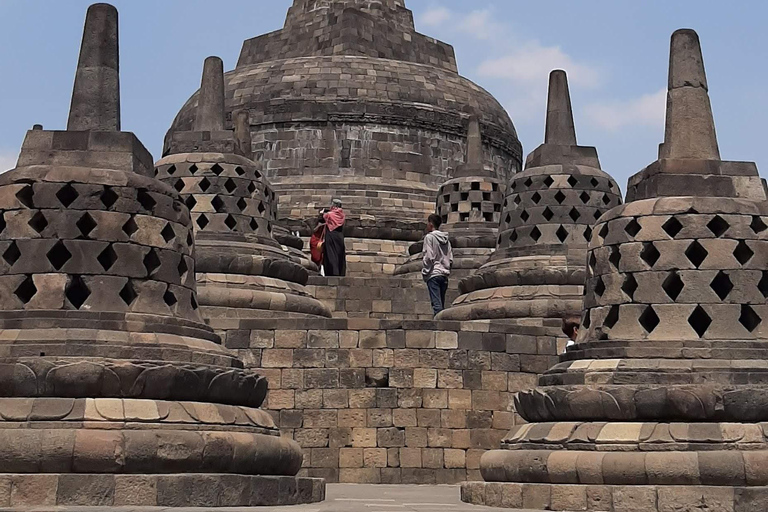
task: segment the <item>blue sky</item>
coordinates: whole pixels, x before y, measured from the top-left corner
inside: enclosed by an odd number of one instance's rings
[[[663,112],[669,38],[675,28],[695,28],[701,36],[722,157],[726,159],[756,161],[765,175],[768,170],[768,157],[764,150],[768,104],[767,30],[768,4],[758,1],[725,2],[710,0],[405,0],[416,17],[416,30],[454,45],[461,73],[491,91],[508,111],[516,125],[526,154],[542,142],[547,75],[556,66],[569,72],[579,143],[597,146],[603,166],[624,187],[626,179],[656,158],[657,146],[663,138]],[[209,54],[223,57],[226,69],[233,69],[243,40],[281,27],[292,0],[115,0],[120,13],[123,130],[134,131],[157,159],[160,155],[163,136],[178,109],[199,84],[202,61]],[[90,2],[78,0],[0,0],[0,167],[11,168],[26,130],[37,122],[52,130],[65,127],[85,10]]]

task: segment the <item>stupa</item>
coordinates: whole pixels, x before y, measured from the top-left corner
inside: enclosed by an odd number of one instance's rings
[[[604,212],[621,203],[620,190],[614,180],[602,170],[595,147],[578,146],[566,73],[556,69],[550,75],[544,143],[528,156],[525,170],[513,177],[502,206],[495,253],[478,270],[459,283],[459,298],[437,318],[448,320],[506,319],[528,323],[550,321],[559,328],[561,317],[580,314],[588,243],[592,235],[592,225]]]
[[[280,436],[270,414],[259,409],[268,389],[265,380],[221,346],[219,337],[202,321],[196,296],[194,242],[189,212],[176,191],[153,178],[152,157],[132,133],[120,131],[118,13],[112,5],[96,4],[88,9],[67,131],[33,130],[27,133],[16,168],[0,176],[0,391],[0,478],[2,506],[231,506],[289,504],[322,500],[324,481],[295,477],[303,458],[299,445]]]
[[[308,236],[320,208],[329,208],[332,198],[341,198],[348,215],[346,228],[349,275],[390,275],[404,260],[408,245],[421,239],[428,214],[434,213],[436,191],[464,162],[471,115],[477,115],[483,142],[482,164],[505,184],[522,165],[521,148],[513,124],[501,105],[486,91],[459,75],[452,46],[415,32],[412,13],[401,0],[294,0],[282,29],[245,41],[236,68],[225,75],[227,127],[232,127],[240,114],[247,116],[254,159],[278,194],[278,224]],[[197,114],[199,94],[195,94],[176,117],[166,137],[166,153],[175,132],[192,130]]]
[[[599,219],[590,244],[583,318],[576,347],[541,377],[538,389],[517,394],[517,411],[532,424],[514,428],[498,450],[485,454],[480,464],[485,482],[464,486],[464,500],[498,506],[552,510],[662,511],[679,510],[759,511],[768,507],[768,446],[766,442],[766,348],[768,344],[768,258],[768,206],[765,188],[754,163],[721,161],[715,131],[699,39],[693,30],[677,30],[671,38],[665,137],[656,161],[628,180],[627,204],[612,209]]]
[[[305,288],[309,275],[299,259],[290,255],[273,237],[277,198],[268,181],[247,156],[251,143],[240,144],[249,137],[247,124],[236,124],[235,130],[225,130],[223,62],[217,57],[209,57],[205,62],[201,87],[201,97],[193,131],[172,133],[166,156],[155,164],[156,177],[176,189],[190,210],[195,231],[198,294],[204,317],[251,317],[332,316],[327,307],[306,292]]]

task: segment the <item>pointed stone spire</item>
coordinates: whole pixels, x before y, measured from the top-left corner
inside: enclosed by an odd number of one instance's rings
[[[562,70],[554,70],[550,73],[549,82],[547,113],[545,135],[545,144],[564,145],[574,146],[577,144],[571,102],[566,72]]]
[[[87,12],[78,65],[75,80],[67,129],[74,131],[120,131],[119,55],[118,50],[118,12],[113,5],[98,3],[90,6]]]
[[[664,143],[660,146],[659,159],[699,159],[720,160],[719,152],[700,43],[697,33],[690,29],[681,29],[674,32],[671,39],[665,133]]]
[[[223,61],[219,57],[211,56],[205,60],[201,83],[201,87],[194,129],[196,131],[224,131],[225,104]]]

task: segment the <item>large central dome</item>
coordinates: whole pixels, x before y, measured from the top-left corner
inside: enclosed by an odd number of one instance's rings
[[[278,218],[298,230],[335,196],[341,198],[349,215],[348,235],[364,238],[418,240],[425,217],[434,211],[435,192],[464,161],[470,115],[480,118],[484,164],[505,183],[521,167],[521,147],[510,117],[488,92],[458,74],[452,46],[415,32],[412,13],[401,0],[294,0],[283,29],[245,41],[236,69],[226,74],[227,129],[247,112],[253,158],[262,166],[279,196]],[[169,132],[191,130],[197,106],[197,92],[182,108]]]

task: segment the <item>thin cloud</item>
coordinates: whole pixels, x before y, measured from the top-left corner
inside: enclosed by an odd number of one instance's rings
[[[452,13],[449,9],[442,7],[437,7],[437,6],[429,9],[422,14],[418,19],[419,23],[431,27],[436,27],[442,25],[452,18]]]
[[[457,29],[474,37],[481,40],[490,40],[503,31],[503,25],[495,21],[493,17],[493,13],[491,9],[482,9],[473,11],[461,17],[461,22],[458,24]]]
[[[9,150],[0,150],[0,173],[4,172],[11,169],[15,167],[18,159],[18,154]]]
[[[654,93],[647,94],[629,100],[594,103],[588,105],[583,109],[588,122],[597,127],[609,131],[614,131],[627,126],[650,126],[655,127],[662,126],[664,121],[666,97],[667,93],[666,89],[662,89]]]

